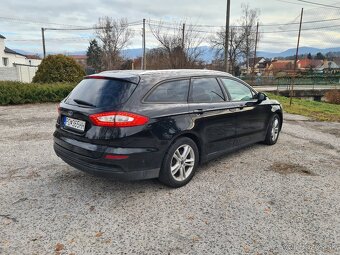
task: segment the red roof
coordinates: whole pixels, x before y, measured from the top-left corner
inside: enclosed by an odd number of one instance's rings
[[[278,61],[273,61],[271,64],[270,68],[272,69],[279,70],[293,70],[294,66],[294,61],[290,60],[276,60]]]
[[[323,60],[311,59],[300,59],[302,60],[298,60],[297,65],[297,67],[303,69],[314,68],[318,66],[323,63]]]

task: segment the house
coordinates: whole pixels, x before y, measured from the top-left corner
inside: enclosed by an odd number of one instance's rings
[[[12,67],[16,65],[32,65],[37,66],[41,63],[41,59],[34,58],[34,59],[22,54],[15,51],[5,46],[5,40],[6,38],[2,35],[0,33],[0,58],[1,62],[0,63],[0,67]]]
[[[244,75],[252,73],[253,71],[256,73],[263,73],[263,71],[267,68],[270,63],[270,61],[262,57],[259,57],[255,58],[249,58],[249,61],[247,61],[241,64],[240,68],[242,76],[243,75]],[[248,69],[247,66],[247,62],[248,64]],[[255,66],[254,64],[255,62]]]
[[[294,71],[294,60],[273,60],[268,68],[269,75],[272,76],[277,76],[278,74],[285,75],[292,74]]]
[[[340,66],[336,64],[337,63],[333,61],[323,60],[323,62],[318,66],[315,69],[317,73],[331,74],[335,74],[340,73]]]
[[[306,58],[307,59],[302,59],[297,61],[297,69],[302,72],[310,72],[311,70],[313,71],[319,66],[323,63],[323,60],[314,59],[310,59]]]
[[[31,82],[34,76],[38,66],[41,63],[41,59],[36,56],[35,57],[31,56],[26,56],[11,49],[5,46],[5,37],[0,34],[0,80],[8,80],[26,82]]]

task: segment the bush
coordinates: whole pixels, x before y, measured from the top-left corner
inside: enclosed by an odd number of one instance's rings
[[[75,60],[70,57],[64,55],[58,54],[60,55],[51,55],[45,58],[40,65],[33,79],[33,83],[44,83],[67,82],[78,82],[82,79],[85,74],[84,70],[80,65],[75,62]]]
[[[335,90],[331,90],[325,93],[325,97],[327,101],[327,102],[335,104],[340,104],[340,90],[339,90],[333,89]]]
[[[9,105],[18,104],[33,103],[54,102],[58,102],[65,98],[77,84],[67,83],[44,84],[40,84],[13,82],[0,82],[0,105]]]

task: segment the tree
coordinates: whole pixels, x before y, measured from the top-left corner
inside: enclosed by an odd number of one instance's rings
[[[102,51],[96,39],[92,39],[94,40],[91,40],[86,54],[88,58],[87,59],[87,65],[95,69],[96,72],[100,71],[102,66],[101,63]]]
[[[312,58],[312,57],[311,53],[309,53],[308,52],[307,59],[311,60]]]
[[[242,32],[241,32],[244,39],[243,38],[243,42],[241,45],[241,50],[244,56],[244,57],[246,64],[247,69],[248,71],[250,65],[249,60],[252,56],[252,52],[255,48],[256,40],[256,27],[259,17],[259,10],[257,9],[250,9],[248,4],[242,4],[242,15],[240,23]],[[259,40],[259,35],[258,37],[258,42]]]
[[[256,38],[256,33],[255,28],[258,21],[259,13],[258,9],[249,9],[249,5],[242,5],[242,18],[235,24],[230,27],[229,36],[230,36],[229,41],[228,60],[230,64],[231,69],[228,71],[235,75],[237,66],[239,61],[243,58],[245,61],[247,69],[248,70],[250,65],[249,61],[255,48]],[[216,61],[222,64],[224,59],[225,51],[225,29],[223,28],[213,36],[210,41],[212,46],[216,50],[215,61]],[[258,35],[258,42],[260,38]]]
[[[108,17],[103,17],[105,18],[100,18],[96,26],[96,35],[100,42],[102,51],[101,57],[102,69],[107,70],[119,68],[123,62],[123,59],[121,55],[121,50],[128,45],[130,40],[133,35],[132,31],[128,28],[128,24],[127,19],[123,18],[123,19],[116,20]]]
[[[150,29],[156,39],[160,44],[158,51],[161,55],[165,54],[167,62],[167,68],[177,69],[178,68],[192,68],[199,67],[201,62],[200,59],[203,53],[203,50],[200,46],[204,39],[198,35],[198,32],[194,30],[194,25],[184,26],[180,24],[173,27],[164,26],[162,22],[158,23],[160,24],[152,25],[150,23]]]
[[[60,54],[58,55],[50,55],[43,60],[39,66],[37,71],[33,79],[33,83],[44,83],[65,82],[78,82],[84,77],[85,73],[83,68],[78,64],[76,62],[73,58]]]
[[[242,54],[241,48],[242,42],[243,44],[244,37],[239,28],[235,26],[231,26],[230,32],[229,35],[230,36],[229,41],[228,60],[230,64],[231,69],[229,71],[233,74],[235,75],[236,68],[238,64],[238,60],[239,60]],[[215,60],[217,60],[217,63],[220,63],[220,67],[219,65],[217,69],[224,70],[223,64],[225,48],[225,29],[222,28],[221,31],[217,32],[215,36],[212,37],[210,41],[212,46],[215,50]]]
[[[169,68],[169,57],[167,51],[162,47],[157,47],[159,48],[154,48],[147,51],[146,56],[146,61],[148,69],[165,69]]]
[[[322,60],[326,59],[325,58],[325,56],[320,52],[318,52],[315,57],[315,59]]]

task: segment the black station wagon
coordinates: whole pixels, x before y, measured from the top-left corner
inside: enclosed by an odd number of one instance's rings
[[[262,142],[269,145],[276,144],[282,125],[282,109],[279,102],[268,99],[266,95],[258,92],[244,82],[227,73],[207,70],[157,70],[153,71],[108,71],[85,77],[59,105],[59,114],[54,135],[54,147],[56,154],[68,164],[82,171],[128,180],[157,178],[167,186],[178,187],[188,184],[199,164],[220,156],[225,153],[253,143]]]

